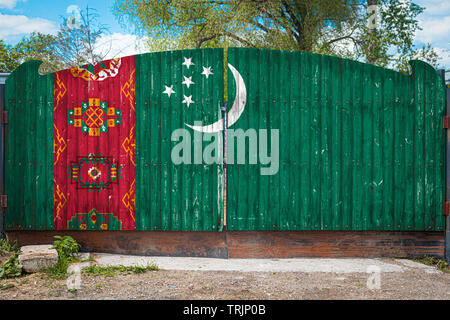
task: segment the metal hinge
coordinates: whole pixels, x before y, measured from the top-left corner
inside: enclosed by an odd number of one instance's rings
[[[449,216],[450,214],[450,202],[446,201],[448,202],[444,202],[443,205],[443,216]]]
[[[8,199],[7,195],[0,195],[0,207],[3,208],[7,208],[8,206]]]
[[[450,127],[450,115],[445,115],[443,119],[443,128],[445,129],[449,129]]]
[[[2,115],[1,116],[1,123],[4,124],[8,124],[8,111],[3,111]]]

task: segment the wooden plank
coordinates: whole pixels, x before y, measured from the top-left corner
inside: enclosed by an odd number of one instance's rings
[[[188,232],[178,231],[65,231],[30,231],[26,232],[14,231],[7,232],[8,238],[12,241],[17,240],[19,246],[35,244],[50,244],[56,239],[52,238],[57,235],[63,236],[68,235],[73,237],[77,242],[81,244],[81,251],[88,252],[97,252],[136,255],[155,256],[186,256],[220,258],[227,258],[227,251],[224,233],[197,231]]]
[[[70,235],[82,245],[82,251],[151,256],[181,256],[223,258],[293,258],[300,257],[309,258],[313,257],[328,258],[375,258],[384,257],[407,258],[419,258],[425,255],[443,257],[444,253],[444,232],[385,232],[373,231],[369,232],[353,231],[349,232],[333,231],[231,231],[224,232],[180,231],[33,231],[10,231],[6,233],[11,241],[17,240],[20,246],[34,244],[48,244],[54,242],[54,235]]]
[[[442,257],[444,252],[444,232],[385,232],[371,231],[367,232],[313,231],[279,232],[267,231],[244,232],[227,232],[228,258],[293,258],[298,257],[343,258],[352,257],[364,258],[387,257],[406,258],[421,257],[425,255]]]

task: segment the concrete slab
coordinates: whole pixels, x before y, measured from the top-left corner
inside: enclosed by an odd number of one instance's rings
[[[422,270],[426,273],[442,273],[441,271],[432,266],[424,265],[426,264],[416,262],[411,260],[403,259],[397,259],[398,262],[410,268],[415,269]]]
[[[355,259],[351,258],[339,259],[311,258],[279,259],[226,259],[204,258],[182,257],[167,257],[120,255],[101,253],[93,253],[92,255],[97,263],[102,266],[112,266],[119,265],[130,266],[135,265],[144,266],[152,264],[156,264],[160,269],[167,270],[219,271],[260,272],[298,272],[315,273],[319,272],[338,273],[356,273],[379,272],[383,273],[392,272],[403,272],[409,269],[410,266],[383,259]]]
[[[22,265],[24,272],[31,273],[38,272],[39,270],[47,268],[53,266],[57,263],[58,259],[58,254],[56,250],[52,248],[51,244],[46,245],[37,245],[23,246],[20,248],[21,252],[19,256],[19,261],[20,265]]]

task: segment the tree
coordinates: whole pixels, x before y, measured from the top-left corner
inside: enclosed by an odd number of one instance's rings
[[[39,71],[43,74],[57,71],[65,68],[69,68],[99,61],[104,60],[109,52],[111,46],[99,43],[101,36],[107,31],[106,27],[98,22],[98,16],[93,9],[87,7],[85,11],[81,11],[77,17],[63,18],[60,28],[56,36],[37,32],[33,32],[29,36],[23,37],[21,41],[14,46],[9,45],[0,39],[0,70],[7,72],[11,72],[22,63],[31,60],[39,60],[43,61]]]
[[[308,51],[312,51],[322,28],[328,24],[332,24],[339,29],[342,21],[351,19],[357,6],[344,1],[314,0],[252,0],[248,1],[236,0],[211,1],[185,0],[174,1],[170,0],[116,0],[114,7],[114,13],[123,24],[130,22],[149,35],[152,42],[162,42],[169,47],[208,47],[228,44],[233,45],[259,47],[272,47]]]
[[[12,46],[6,43],[2,40],[0,38],[0,72],[10,72],[13,70],[18,66],[17,62],[18,58],[17,52],[14,52]]]
[[[55,36],[43,34],[38,32],[33,32],[28,36],[24,37],[14,46],[8,45],[2,40],[0,40],[0,69],[4,72],[11,72],[21,64],[30,60],[40,60],[44,62],[39,69],[42,74],[56,71],[60,66],[58,58],[53,52],[52,47],[56,40]]]
[[[135,26],[138,33],[148,35],[150,39],[149,46],[152,50],[189,48],[238,46],[295,50],[340,56],[355,59],[382,66],[395,65],[398,57],[413,54],[416,50],[413,45],[414,35],[419,28],[417,17],[424,9],[408,0],[370,0],[366,2],[347,0],[187,0],[115,0],[113,12],[123,25],[130,23]],[[373,14],[367,10],[369,5],[376,5],[378,20],[375,28],[369,28],[367,21]]]
[[[58,57],[61,63],[64,68],[69,68],[104,60],[108,54],[111,47],[100,45],[99,41],[102,35],[108,31],[107,27],[98,21],[99,16],[93,8],[86,7],[86,9],[79,11],[76,15],[69,18],[64,18],[60,26],[55,42],[52,47],[54,52]]]

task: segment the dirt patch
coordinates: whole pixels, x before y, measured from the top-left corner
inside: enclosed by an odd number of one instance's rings
[[[23,276],[19,278],[0,280],[0,299],[141,299],[150,299],[154,300],[165,299],[229,299],[236,300],[259,299],[410,299],[450,299],[450,274],[440,273],[425,273],[421,270],[415,270],[400,272],[381,273],[380,289],[370,290],[367,286],[368,274],[364,273],[341,274],[329,273],[311,273],[289,272],[276,273],[262,272],[227,272],[205,271],[160,271],[148,271],[142,274],[118,274],[112,277],[101,275],[83,275],[81,289],[71,293],[66,286],[66,280],[54,280],[48,279],[47,275],[40,273]]]

